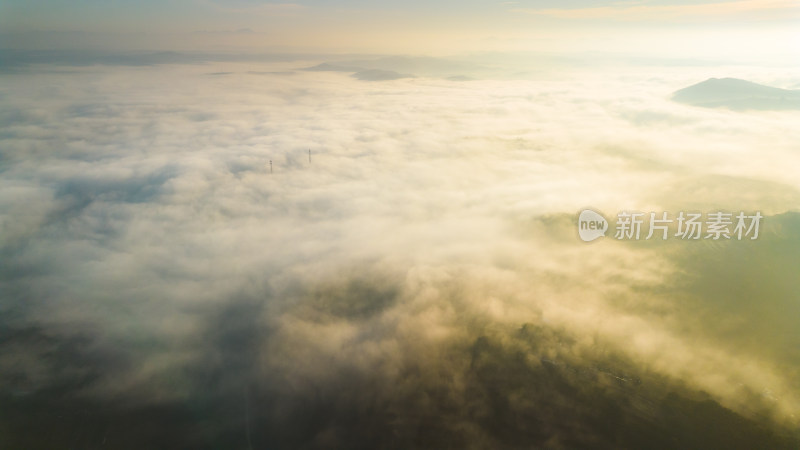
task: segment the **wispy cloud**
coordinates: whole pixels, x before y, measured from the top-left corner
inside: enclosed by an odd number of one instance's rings
[[[518,8],[513,10],[519,12],[563,19],[583,19],[637,21],[648,20],[705,19],[739,17],[747,17],[754,14],[761,18],[770,18],[786,20],[800,16],[800,5],[794,0],[743,0],[741,1],[708,3],[698,4],[665,5],[661,4],[656,5],[639,2],[624,2],[611,6],[605,6],[582,8]]]
[[[215,0],[205,0],[215,8],[226,12],[239,13],[248,13],[265,14],[284,15],[295,14],[309,10],[309,6],[297,3],[278,3],[263,1],[237,1]]]

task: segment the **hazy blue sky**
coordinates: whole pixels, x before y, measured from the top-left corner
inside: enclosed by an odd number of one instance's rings
[[[471,0],[418,1],[310,0],[291,2],[275,2],[251,0],[226,0],[120,1],[8,0],[0,4],[1,47],[118,46],[129,48],[230,48],[271,49],[278,48],[437,54],[464,51],[503,50],[600,50],[617,52],[712,55],[734,51],[762,55],[766,52],[780,58],[797,53],[800,7],[795,0],[679,1],[602,1],[575,0],[563,1],[541,0],[501,1]],[[64,32],[85,32],[84,36],[51,35]]]

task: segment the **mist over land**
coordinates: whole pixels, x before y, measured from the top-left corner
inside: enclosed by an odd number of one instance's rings
[[[321,61],[283,61],[233,61],[147,65],[21,65],[5,73],[2,97],[2,350],[0,354],[3,442],[10,448],[49,448],[68,442],[77,447],[266,448],[464,448],[575,447],[722,448],[796,448],[800,352],[796,272],[798,251],[797,112],[745,112],[696,108],[671,101],[671,93],[708,73],[706,68],[623,65],[588,71],[579,67],[502,80],[482,77],[483,64],[402,80],[362,81],[346,72],[302,70]],[[759,241],[578,241],[574,214],[588,204],[612,216],[619,210],[758,210],[767,216]],[[769,68],[731,68],[769,83]],[[467,83],[446,79],[457,74],[474,79]]]

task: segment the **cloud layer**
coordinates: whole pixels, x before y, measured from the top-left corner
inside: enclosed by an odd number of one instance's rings
[[[401,447],[635,446],[672,439],[690,446],[710,442],[744,446],[757,441],[790,447],[800,411],[800,339],[791,320],[797,312],[794,252],[800,227],[796,111],[742,113],[689,107],[669,101],[671,92],[706,78],[703,68],[620,67],[543,73],[534,80],[476,79],[467,83],[427,77],[367,82],[339,72],[298,70],[322,61],[145,66],[43,66],[3,75],[0,141],[0,272],[2,279],[2,396],[23,413],[3,413],[9,442],[45,446],[66,438],[82,447],[152,441],[176,448],[196,448],[226,442],[242,448]],[[586,205],[605,211],[758,210],[767,216],[762,239],[751,243],[577,241],[574,219]],[[771,69],[734,68],[733,76],[776,85],[788,83]],[[31,437],[26,431],[38,427],[51,431]],[[124,423],[137,423],[139,438]]]

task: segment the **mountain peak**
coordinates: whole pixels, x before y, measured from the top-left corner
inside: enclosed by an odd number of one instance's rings
[[[675,92],[671,98],[675,101],[701,107],[723,107],[736,110],[775,110],[800,109],[800,91],[783,89],[763,85],[745,80],[727,77],[729,78],[710,78],[704,81]]]

